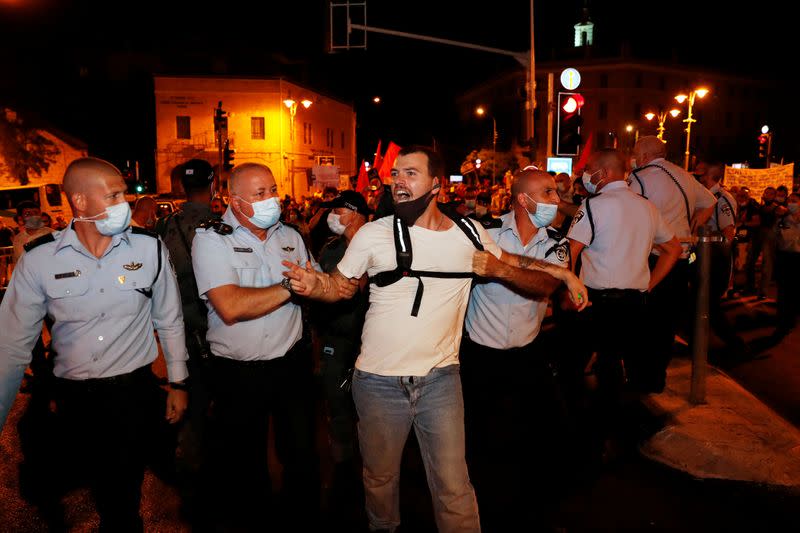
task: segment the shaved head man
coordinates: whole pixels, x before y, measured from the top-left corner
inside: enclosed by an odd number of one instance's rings
[[[93,158],[81,158],[70,164],[62,182],[75,218],[63,231],[48,234],[28,243],[0,307],[0,423],[4,421],[31,355],[31,349],[41,333],[44,315],[52,318],[51,334],[54,351],[54,387],[59,425],[69,432],[56,438],[55,459],[77,465],[74,471],[88,476],[100,519],[100,531],[143,531],[139,510],[145,458],[155,421],[164,416],[171,424],[180,420],[187,405],[187,357],[179,292],[167,252],[155,234],[130,226],[131,212],[125,197],[126,186],[119,172],[111,163]],[[170,387],[165,408],[159,407],[161,391],[150,367],[159,352],[154,333],[155,326],[164,355]]]
[[[634,147],[634,157],[638,168],[648,164],[656,158],[666,158],[666,144],[655,136],[644,136],[639,138]]]

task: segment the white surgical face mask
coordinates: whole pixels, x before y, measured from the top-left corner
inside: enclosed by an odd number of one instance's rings
[[[528,215],[531,221],[537,228],[546,227],[554,220],[557,213],[557,204],[550,204],[534,201],[528,194],[524,194],[527,198],[536,204],[536,211],[533,213],[528,212]]]
[[[243,202],[250,204],[255,214],[247,219],[257,227],[263,229],[268,229],[277,223],[280,217],[281,211],[280,205],[277,197],[273,197],[257,202],[249,202],[240,197],[237,197]]]
[[[81,222],[93,221],[98,231],[103,235],[110,236],[118,234],[124,231],[130,225],[131,217],[130,205],[126,202],[122,202],[105,208],[105,211],[89,217],[76,217],[75,220]],[[97,218],[105,214],[106,218]]]
[[[594,175],[600,172],[599,170],[595,172],[590,174],[587,172],[582,173],[582,181],[587,191],[590,195],[596,194],[597,187],[602,180],[596,184],[592,183],[591,180]]]
[[[327,223],[329,228],[334,234],[338,235],[342,235],[346,229],[347,226],[341,223],[341,216],[331,211],[327,218]]]

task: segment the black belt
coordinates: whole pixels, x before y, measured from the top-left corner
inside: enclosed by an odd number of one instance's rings
[[[61,378],[56,378],[56,382],[59,386],[76,389],[88,389],[111,386],[115,386],[133,383],[149,377],[154,377],[150,364],[147,364],[131,372],[107,377],[93,378],[81,380],[77,379]]]
[[[590,300],[611,299],[618,299],[640,297],[644,298],[646,292],[635,289],[618,289],[614,288],[608,289],[594,289],[587,286]]]

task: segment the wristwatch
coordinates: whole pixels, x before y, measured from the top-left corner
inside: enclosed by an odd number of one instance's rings
[[[171,382],[169,383],[169,387],[174,390],[188,391],[188,380],[184,380],[180,382]]]
[[[295,294],[291,284],[291,280],[288,278],[283,278],[280,283],[280,286],[285,289],[291,294]]]

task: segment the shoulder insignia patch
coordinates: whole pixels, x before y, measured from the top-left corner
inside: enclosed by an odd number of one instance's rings
[[[156,233],[146,229],[135,226],[131,226],[131,232],[134,234],[141,235],[145,235],[154,238],[158,238],[158,235]]]
[[[50,242],[54,242],[55,238],[52,232],[41,236],[25,244],[24,247],[25,251],[28,252],[39,246]]]
[[[584,216],[584,212],[581,208],[576,213],[571,223],[570,228],[574,227],[583,217]]]

